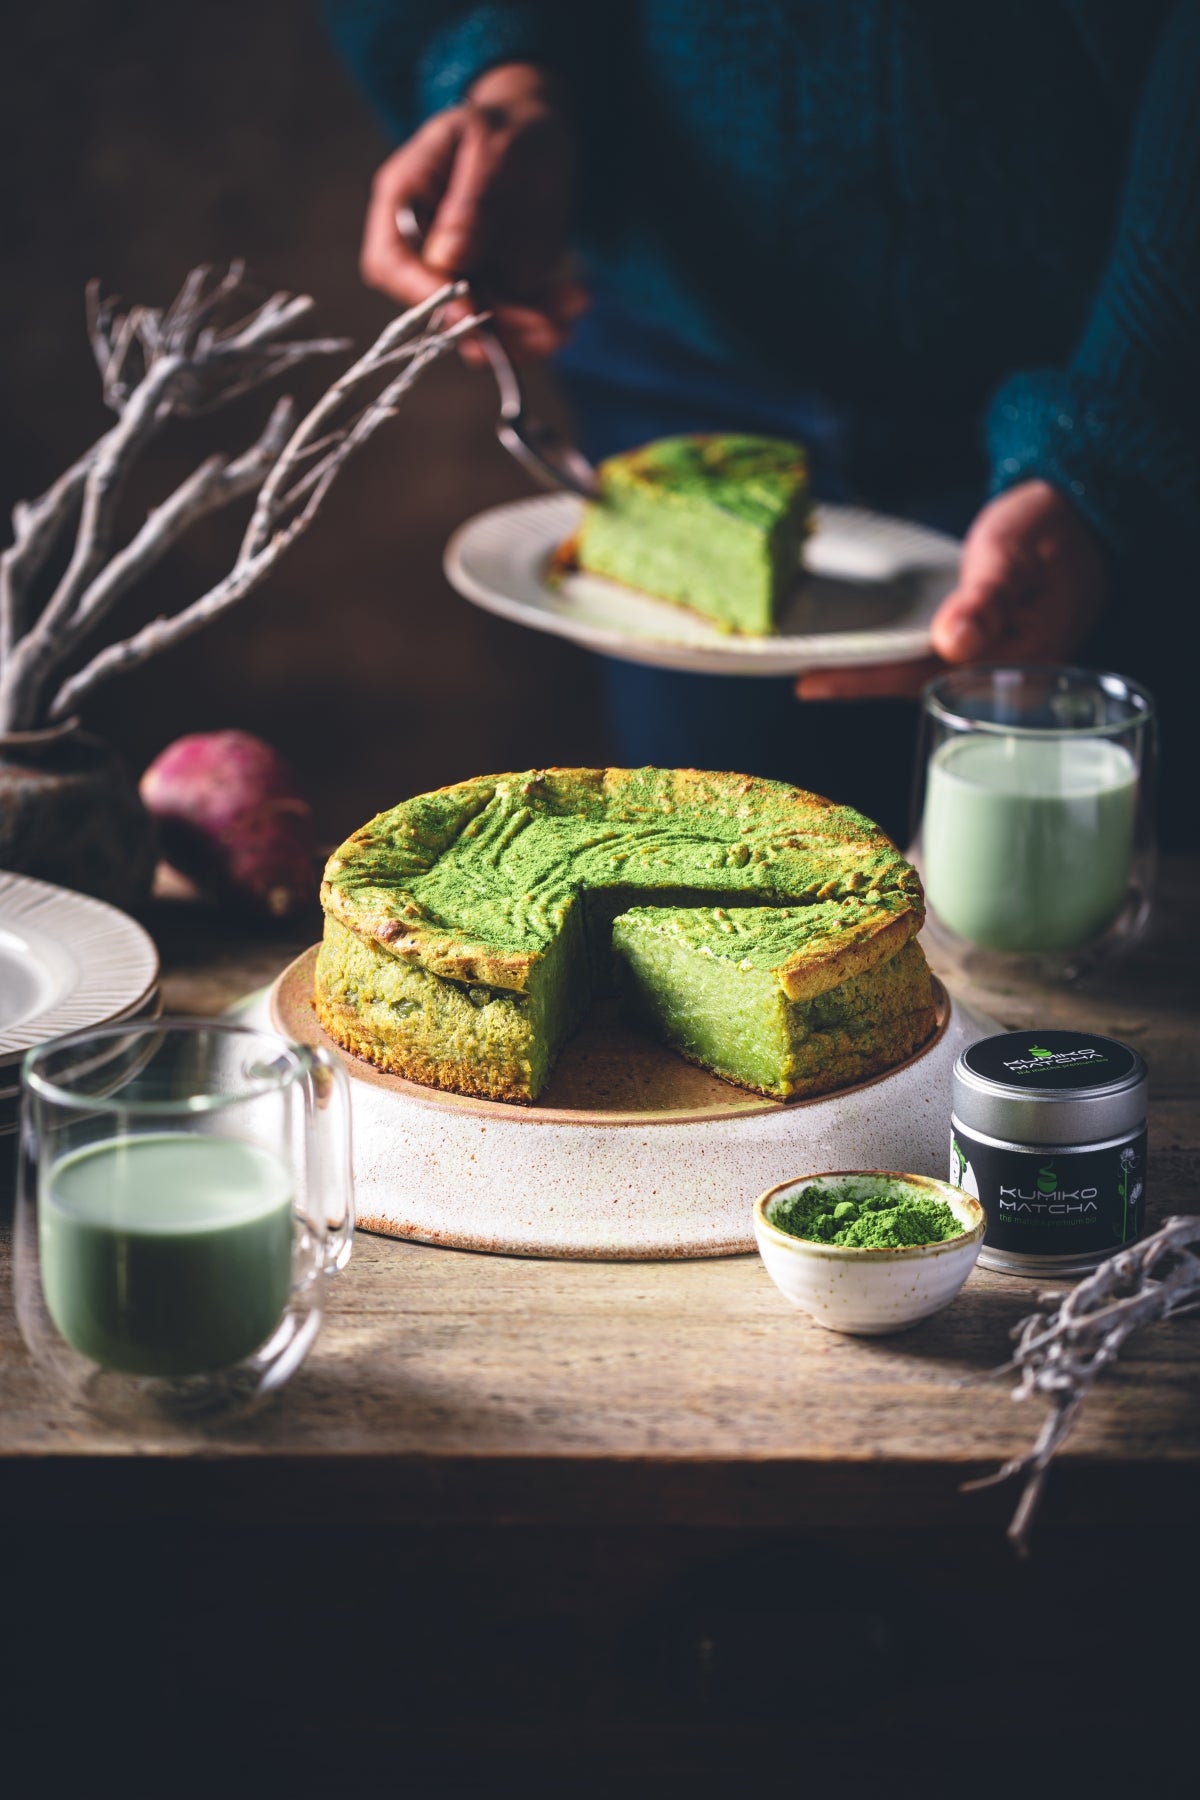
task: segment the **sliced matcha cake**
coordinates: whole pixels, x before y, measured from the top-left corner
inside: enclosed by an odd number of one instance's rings
[[[806,457],[795,443],[755,436],[695,435],[661,440],[606,460],[599,468],[599,498],[586,504],[582,525],[570,551],[577,567],[689,607],[731,631],[764,635],[774,630],[780,607],[795,582],[810,521]]]
[[[691,1060],[738,1084],[783,1098],[849,1084],[895,1065],[930,1033],[930,978],[921,947],[910,938],[898,952],[856,974],[846,974],[855,941],[871,935],[874,909],[849,900],[795,908],[756,907],[630,910],[615,920],[613,947],[632,1012],[654,1034]]]
[[[333,854],[322,890],[326,927],[317,965],[315,1003],[323,1025],[343,1047],[420,1083],[487,1097],[530,1101],[542,1090],[563,1041],[599,994],[621,987],[643,1023],[682,1053],[732,1080],[783,1098],[826,1091],[902,1061],[931,1034],[935,1022],[928,970],[914,938],[924,918],[919,877],[882,832],[857,813],[787,785],[741,776],[681,770],[554,769],[482,778],[412,799],[372,820]]]

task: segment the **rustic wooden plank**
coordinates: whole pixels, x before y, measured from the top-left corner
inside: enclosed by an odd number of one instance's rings
[[[582,1265],[480,1257],[365,1237],[337,1292],[318,1349],[276,1405],[252,1426],[217,1435],[185,1434],[146,1445],[155,1455],[183,1459],[200,1452],[246,1458],[314,1451],[352,1455],[559,1458],[577,1456],[856,1462],[873,1458],[986,1462],[1012,1453],[1025,1443],[1036,1418],[1011,1404],[1005,1384],[961,1385],[1004,1359],[1009,1328],[1029,1305],[1033,1284],[981,1272],[953,1306],[912,1332],[888,1341],[857,1340],[822,1331],[786,1304],[754,1258],[665,1266]],[[1158,1455],[1167,1442],[1181,1458],[1200,1457],[1200,1337],[1186,1320],[1156,1328],[1135,1344],[1088,1408],[1072,1453],[1095,1459]],[[4,1442],[9,1455],[121,1452],[125,1440],[57,1408],[4,1332]]]

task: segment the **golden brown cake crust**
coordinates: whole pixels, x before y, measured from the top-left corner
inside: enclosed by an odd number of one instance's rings
[[[342,1048],[383,1071],[424,1086],[477,1098],[529,1105],[535,1100],[530,1088],[485,1065],[467,1066],[448,1059],[429,1056],[407,1045],[390,1045],[366,1029],[354,1010],[327,998],[318,984],[314,998],[314,1010],[323,1028]]]

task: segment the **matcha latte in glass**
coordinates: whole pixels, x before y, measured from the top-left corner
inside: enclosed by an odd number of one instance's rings
[[[976,978],[1024,970],[1043,978],[1072,979],[1128,948],[1141,936],[1149,919],[1154,869],[1153,803],[1155,732],[1153,703],[1146,692],[1121,676],[1056,666],[990,667],[954,669],[925,688],[915,807],[916,834],[910,852],[924,879],[931,937],[945,958]]]
[[[24,1067],[14,1254],[15,1303],[22,1332],[38,1366],[91,1409],[121,1422],[155,1424],[244,1409],[278,1388],[302,1361],[322,1321],[327,1277],[349,1257],[353,1220],[348,1081],[335,1059],[265,1032],[222,1022],[178,1021],[104,1027],[54,1040],[28,1053]]]

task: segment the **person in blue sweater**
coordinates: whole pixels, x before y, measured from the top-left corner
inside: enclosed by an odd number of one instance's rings
[[[331,34],[400,146],[375,174],[360,258],[364,279],[404,304],[423,298],[452,274],[467,276],[517,358],[554,358],[593,459],[673,431],[738,429],[796,437],[808,447],[817,497],[863,503],[966,534],[959,581],[932,628],[938,663],[1089,660],[1147,680],[1160,699],[1172,796],[1164,824],[1170,841],[1194,818],[1181,620],[1197,597],[1200,504],[1200,0],[1018,0],[985,9],[950,0],[586,0],[449,5],[433,0],[325,0]],[[933,665],[816,672],[792,684],[683,675],[610,662],[606,674],[622,761],[738,768],[797,781],[868,810],[904,841],[916,690]],[[406,204],[431,222],[419,254],[401,241],[395,215]],[[835,716],[813,701],[871,702]]]

